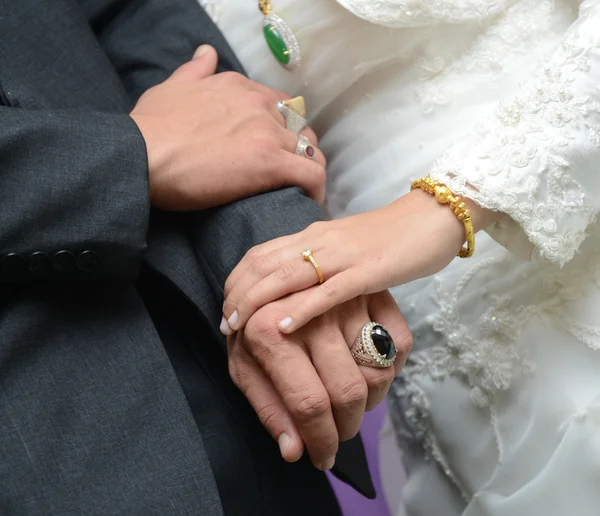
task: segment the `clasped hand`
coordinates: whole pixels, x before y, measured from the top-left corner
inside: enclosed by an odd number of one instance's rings
[[[385,209],[341,220],[315,223],[300,233],[271,241],[250,250],[226,281],[224,317],[221,329],[229,338],[231,376],[250,401],[266,428],[280,444],[284,458],[294,460],[298,458],[304,443],[316,467],[328,470],[332,465],[339,440],[349,439],[358,432],[364,411],[374,408],[383,399],[394,377],[395,368],[377,369],[357,366],[348,350],[364,324],[374,321],[384,325],[390,333],[398,350],[397,368],[402,368],[412,345],[412,338],[397,305],[386,289],[442,268],[455,256],[460,247],[463,230],[453,214],[426,194],[414,192]],[[302,258],[301,251],[310,247],[322,269],[326,281],[318,287],[316,269]]]
[[[416,189],[384,208],[349,218],[317,223],[294,235],[282,237],[251,249],[230,275],[226,283],[221,331],[229,336],[233,377],[251,401],[274,438],[294,435],[293,445],[284,456],[288,460],[296,459],[301,450],[301,437],[317,467],[331,466],[328,457],[337,447],[337,439],[347,439],[358,431],[363,409],[373,408],[383,398],[393,377],[393,368],[377,370],[356,366],[348,349],[363,324],[372,320],[388,327],[398,350],[397,369],[404,365],[412,344],[410,333],[393,299],[386,289],[438,272],[455,258],[465,238],[464,226],[447,206],[442,206],[429,194]],[[470,208],[476,228],[484,227],[502,216],[471,204]],[[324,277],[325,282],[319,286],[315,267],[300,256],[304,249],[311,249]],[[253,365],[245,365],[241,377],[237,364],[245,361]]]
[[[348,347],[365,323],[375,320],[386,326],[395,342],[398,350],[397,367],[402,366],[412,345],[411,336],[395,302],[388,291],[370,296],[361,296],[343,304],[314,319],[299,331],[291,335],[282,334],[278,329],[278,321],[296,305],[299,294],[294,294],[259,309],[249,320],[245,328],[228,338],[230,376],[248,399],[264,427],[279,444],[282,456],[286,461],[293,462],[299,459],[306,447],[314,466],[323,471],[333,467],[340,440],[348,440],[358,433],[365,410],[370,410],[382,401],[390,386],[395,374],[395,367],[377,369],[359,366],[354,361]]]

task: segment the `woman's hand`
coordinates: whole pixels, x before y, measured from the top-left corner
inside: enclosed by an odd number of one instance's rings
[[[434,197],[420,190],[415,190],[390,205],[378,210],[339,220],[315,223],[300,233],[280,238],[256,247],[249,251],[227,280],[225,288],[224,317],[221,329],[226,335],[243,328],[254,312],[266,304],[292,293],[303,291],[290,314],[281,320],[279,327],[281,332],[289,334],[335,306],[361,295],[374,293],[436,273],[450,263],[457,254],[466,238],[464,227],[448,206],[439,205]],[[475,228],[484,226],[500,216],[469,203]],[[325,282],[317,287],[318,277],[314,267],[301,256],[304,249],[310,249],[324,276]]]

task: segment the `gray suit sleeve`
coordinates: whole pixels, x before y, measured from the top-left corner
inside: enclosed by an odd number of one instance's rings
[[[119,75],[133,105],[146,90],[164,81],[180,66],[191,59],[196,48],[203,44],[210,44],[218,50],[219,56],[218,72],[233,70],[243,73],[242,67],[220,32],[200,6],[198,0],[77,0],[102,48]]]
[[[191,237],[205,274],[208,278],[216,298],[222,301],[223,286],[228,276],[250,248],[273,239],[301,231],[314,222],[322,219],[322,212],[317,203],[305,196],[300,188],[287,188],[252,197],[199,214],[191,226]],[[216,325],[221,318],[212,318],[211,323]]]
[[[128,115],[81,112],[39,111],[0,107],[0,259],[0,282],[88,280],[124,280],[136,278],[144,251],[149,214],[148,173],[145,143],[137,127]]]
[[[209,43],[219,52],[219,71],[234,71],[245,73],[241,65],[219,31],[199,5],[198,0],[78,0],[82,7],[102,47],[119,73],[133,102],[145,90],[167,79],[171,72],[188,60],[199,45]],[[228,275],[249,248],[274,238],[301,230],[322,217],[319,207],[298,188],[289,188],[280,191],[266,193],[206,212],[186,216],[190,233],[205,272],[211,282],[217,299],[222,298],[222,288]]]

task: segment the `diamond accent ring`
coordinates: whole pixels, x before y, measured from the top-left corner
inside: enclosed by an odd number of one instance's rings
[[[301,253],[305,261],[310,262],[313,267],[317,273],[318,277],[318,281],[319,285],[324,284],[324,277],[320,267],[314,258],[313,253],[310,249],[306,249]]]
[[[351,353],[356,363],[359,365],[376,368],[385,368],[394,364],[397,352],[393,339],[383,325],[371,321],[362,328],[351,347]]]

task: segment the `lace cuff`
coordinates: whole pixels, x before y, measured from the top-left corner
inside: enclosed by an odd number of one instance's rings
[[[560,47],[549,62],[524,86],[516,97],[499,103],[494,114],[480,121],[472,132],[454,144],[430,171],[433,178],[447,185],[456,193],[470,198],[483,207],[508,214],[510,218],[487,229],[490,235],[521,256],[535,255],[562,265],[571,259],[585,238],[586,229],[600,209],[600,63],[600,4],[591,0],[583,3],[579,19],[567,32]],[[530,244],[523,243],[525,234]]]
[[[404,0],[400,2],[396,0],[379,0],[375,2],[371,0],[336,0],[339,4],[357,16],[373,23],[391,27],[412,27],[446,23],[458,24],[475,21],[482,23],[501,12],[516,1],[514,0],[463,0],[459,3],[455,0]]]

